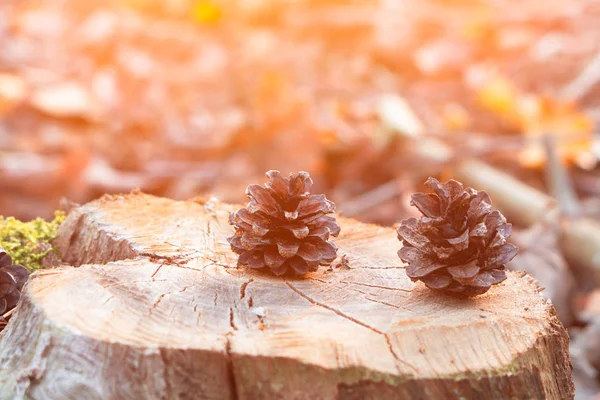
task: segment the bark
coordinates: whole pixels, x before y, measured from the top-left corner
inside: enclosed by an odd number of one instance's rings
[[[140,194],[107,197],[73,210],[61,229],[56,243],[69,267],[40,271],[28,282],[20,305],[0,340],[0,398],[5,399],[349,399],[455,399],[463,398],[512,399],[573,398],[573,385],[567,335],[552,306],[543,299],[534,280],[524,274],[510,273],[507,281],[474,300],[460,300],[433,293],[419,283],[410,282],[396,253],[400,245],[393,230],[340,218],[339,261],[330,269],[322,268],[302,279],[278,278],[263,272],[239,268],[225,238],[233,232],[226,219],[234,207],[218,203],[177,202]]]

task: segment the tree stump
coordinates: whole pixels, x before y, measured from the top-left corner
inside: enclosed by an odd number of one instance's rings
[[[569,399],[574,395],[567,335],[552,306],[543,299],[534,280],[524,274],[510,273],[507,280],[476,299],[461,300],[434,293],[419,283],[411,283],[396,253],[400,246],[394,230],[340,218],[339,257],[330,269],[323,268],[302,278],[282,278],[236,266],[236,257],[225,240],[233,231],[226,221],[234,207],[216,202],[199,203],[174,201],[136,193],[123,196],[108,196],[73,210],[61,228],[57,242],[64,261],[74,266],[36,272],[26,287],[22,301],[0,341],[0,395],[2,399],[279,399]]]

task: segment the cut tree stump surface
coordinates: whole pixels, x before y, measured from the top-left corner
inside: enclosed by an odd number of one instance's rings
[[[401,245],[394,230],[340,218],[342,233],[335,241],[340,250],[331,270],[323,267],[303,278],[282,278],[236,266],[236,258],[225,239],[233,233],[227,216],[236,207],[216,202],[179,202],[136,193],[123,196],[108,196],[73,210],[60,230],[57,245],[69,267],[38,271],[26,286],[21,304],[0,340],[0,395],[2,399],[275,399],[508,399],[566,399],[574,397],[567,335],[552,306],[543,299],[533,278],[510,272],[507,280],[476,299],[461,300],[437,294],[409,280],[396,252]]]

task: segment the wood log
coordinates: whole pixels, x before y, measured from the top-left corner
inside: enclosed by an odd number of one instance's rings
[[[36,272],[26,286],[21,303],[0,340],[0,399],[396,399],[572,399],[573,385],[568,349],[568,336],[553,308],[541,296],[536,282],[527,275],[510,272],[507,280],[476,299],[461,300],[434,293],[419,283],[411,283],[396,252],[400,246],[394,230],[340,218],[339,256],[332,268],[323,268],[302,278],[279,277],[238,266],[225,238],[233,233],[227,215],[236,207],[216,202],[179,202],[136,193],[123,196],[108,196],[73,210],[62,227],[56,242],[65,261],[74,266]]]

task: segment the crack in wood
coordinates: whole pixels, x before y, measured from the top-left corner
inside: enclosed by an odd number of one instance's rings
[[[348,289],[364,295],[373,295],[373,294],[366,292],[360,290],[355,288],[348,288]]]
[[[109,296],[101,305],[101,306],[105,306],[109,301],[115,298],[115,296],[113,295]]]
[[[377,288],[386,290],[399,291],[410,293],[412,293],[412,289],[397,288],[389,287],[385,286],[375,285],[357,282],[351,281],[340,281],[340,283],[349,284],[368,287]]]
[[[38,341],[38,345],[33,356],[26,369],[20,372],[17,382],[19,382],[19,387],[16,389],[22,394],[17,398],[31,398],[30,390],[40,381],[46,372],[47,366],[47,360],[48,354],[53,346],[54,345],[52,337],[49,333],[45,332],[45,333],[40,332]]]
[[[162,282],[169,281],[166,279],[158,279],[160,280],[154,279],[149,280],[147,279],[140,279],[142,280],[125,281],[116,283],[106,286],[102,285],[104,289],[116,288],[114,287],[124,286],[132,284],[143,283],[149,283],[147,284],[158,282]]]
[[[184,292],[188,289],[198,284],[195,280],[194,282],[190,284],[185,286],[181,289],[180,288],[179,293],[183,293]]]
[[[157,308],[164,298],[165,296],[174,294],[175,292],[176,291],[170,291],[160,295],[156,301],[153,304],[150,310],[149,311],[149,316],[151,316],[156,308]],[[197,283],[195,280],[193,283],[189,284],[178,290],[176,292],[181,293],[185,292],[188,289],[196,285]]]
[[[196,249],[173,243],[169,242],[170,241],[165,241],[164,243],[174,247],[177,248],[178,251],[183,249],[189,252],[189,254],[200,253],[202,252],[198,249]],[[181,257],[186,256],[188,255],[184,255]]]
[[[365,296],[364,297],[365,300],[384,305],[410,312],[410,313],[415,314],[414,311],[411,310],[407,308],[390,303],[366,297],[371,294],[369,294]]]
[[[333,347],[334,351],[334,356],[336,360],[338,367],[341,367],[342,365],[340,358],[339,349],[338,345],[336,345]]]
[[[414,371],[414,372],[418,373],[418,370],[411,364],[404,360],[399,357],[393,348],[393,346],[390,338],[388,334],[382,332],[387,344],[390,351],[396,361],[408,367]]]
[[[534,318],[519,314],[510,315],[502,313],[495,311],[493,312],[489,310],[482,308],[479,309],[482,311],[488,313],[490,317],[499,317],[497,316],[506,317],[515,317],[530,321],[537,322],[539,322],[539,319]],[[497,319],[499,318],[494,318]]]
[[[229,323],[231,328],[235,331],[239,330],[238,329],[235,323],[234,318],[234,314],[233,309],[231,306],[229,309]]]
[[[227,379],[229,383],[229,387],[231,388],[231,396],[233,400],[238,400],[237,381],[235,371],[233,363],[233,358],[231,346],[231,339],[235,336],[235,332],[238,329],[235,323],[234,318],[234,314],[233,309],[231,306],[229,309],[229,320],[230,330],[224,335],[226,340],[225,349],[227,360]]]
[[[255,281],[254,280],[252,277],[251,279],[250,279],[242,284],[240,288],[240,299],[244,299],[246,294],[246,289],[249,284]]]
[[[149,311],[149,315],[150,317],[153,313],[153,312],[158,306],[162,300],[166,295],[170,294],[170,292],[168,292],[160,295],[158,299],[154,302],[150,310]]]
[[[168,368],[169,364],[167,358],[167,356],[165,351],[162,347],[160,350],[159,348],[159,354],[161,358],[163,365],[163,379],[165,383],[165,398],[168,398],[167,399],[172,397],[172,391],[173,393],[171,382],[169,378],[169,370]]]
[[[231,388],[231,396],[232,400],[238,400],[237,381],[234,367],[233,363],[233,359],[231,347],[231,338],[235,334],[232,332],[230,332],[225,335],[226,343],[225,349],[226,353],[227,361],[227,379],[229,383],[229,387]]]
[[[293,291],[300,296],[311,303],[311,304],[319,306],[335,313],[341,317],[346,319],[379,334],[384,334],[381,331],[338,310],[325,304],[319,302],[313,299],[298,289],[290,283],[286,281],[286,285]]]
[[[164,263],[160,264],[156,270],[155,270],[151,276],[151,278],[155,279],[154,278],[155,276],[160,270],[164,265]]]
[[[388,335],[384,332],[363,322],[340,311],[323,303],[317,301],[313,299],[304,293],[288,282],[286,280],[286,284],[291,290],[311,303],[311,304],[319,306],[335,313],[341,317],[366,328],[384,337],[390,351],[392,355],[397,362],[405,365],[410,368],[417,373],[417,369],[409,363],[399,358],[399,357],[394,350],[390,339]]]
[[[140,257],[149,259],[151,261],[156,262],[159,260],[163,260],[164,262],[163,264],[175,265],[179,265],[189,261],[189,254],[180,254],[171,256],[158,254],[149,252],[139,252],[136,258]],[[122,260],[117,260],[120,261]]]

